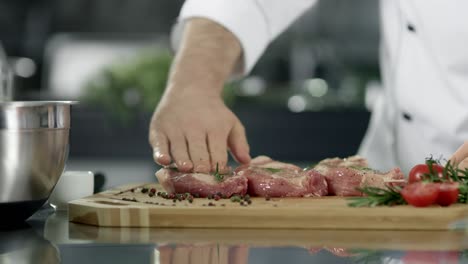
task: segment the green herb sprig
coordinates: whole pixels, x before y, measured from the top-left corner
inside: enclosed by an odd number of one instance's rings
[[[439,172],[435,170],[433,166],[441,164],[440,159],[436,160],[430,157],[425,162],[430,172],[422,175],[422,181],[434,183],[447,182],[457,182],[459,185],[459,192],[458,203],[468,203],[468,169],[461,170],[450,161],[447,162],[443,170],[443,176],[440,177]],[[360,197],[354,197],[347,199],[351,202],[348,205],[352,207],[372,207],[380,205],[388,205],[386,206],[406,204],[400,192],[401,191],[401,187],[386,186],[386,188],[371,187],[369,186],[356,189],[361,192],[366,196]]]
[[[356,188],[366,196],[360,197],[355,197],[349,198],[350,202],[348,205],[351,207],[374,207],[380,205],[384,205],[389,206],[407,204],[403,198],[400,193],[401,189],[400,187],[389,186],[388,185],[386,189],[375,187],[366,186],[368,187]]]
[[[216,165],[216,169],[213,175],[218,182],[222,182],[223,181],[225,176],[227,175],[225,174],[220,173],[219,168],[219,164],[217,163]]]
[[[283,169],[275,168],[263,168],[263,169],[268,171],[272,173],[275,173],[283,171],[281,170]]]
[[[362,171],[374,171],[372,168],[360,166],[348,166],[351,168]]]

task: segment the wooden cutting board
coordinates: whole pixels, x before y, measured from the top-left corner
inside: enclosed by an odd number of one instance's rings
[[[422,230],[335,230],[301,229],[275,229],[273,233],[271,229],[267,229],[197,228],[151,228],[109,227],[103,228],[87,225],[70,223],[69,228],[68,238],[103,243],[152,243],[164,245],[170,244],[191,245],[226,245],[230,246],[241,245],[246,245],[250,247],[288,247],[319,248],[323,247],[353,249],[382,250],[406,250],[443,251],[453,251],[466,249],[466,232]]]
[[[164,191],[159,184],[144,184],[140,183],[123,186],[74,201],[69,203],[69,218],[71,222],[100,226],[127,227],[231,228],[271,228],[294,229],[337,229],[366,230],[446,230],[453,229],[458,222],[468,218],[468,205],[453,205],[449,207],[441,207],[437,206],[422,208],[417,208],[410,206],[381,207],[369,208],[352,208],[347,206],[346,198],[336,197],[306,198],[273,198],[268,201],[264,198],[252,198],[252,204],[245,206],[232,202],[228,198],[217,201],[197,197],[193,202],[168,200],[157,196],[151,197],[140,192],[129,191],[138,187],[155,188],[159,191]],[[122,199],[135,199],[138,201],[127,201]]]

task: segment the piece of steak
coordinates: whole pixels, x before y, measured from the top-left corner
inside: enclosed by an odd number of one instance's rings
[[[388,172],[384,173],[368,168],[368,164],[366,160],[358,155],[343,159],[337,158],[326,159],[318,163],[318,164],[313,168],[325,176],[328,184],[328,191],[329,195],[346,196],[362,196],[362,193],[356,189],[367,186],[384,188],[388,185],[396,185],[401,183],[404,179],[404,175],[399,168],[394,168]]]
[[[230,197],[235,194],[244,195],[247,193],[247,187],[248,181],[246,177],[239,175],[225,175],[223,181],[217,181],[213,175],[200,173],[184,173],[168,168],[162,168],[155,174],[159,182],[168,193],[188,193],[202,197],[206,197],[212,195],[219,194],[223,196]]]
[[[291,164],[275,161],[268,157],[264,156],[259,156],[251,161],[250,165],[240,166],[235,170],[235,174],[239,176],[245,176],[248,180],[248,192],[251,196],[270,197],[298,197],[321,196],[327,195],[328,189],[325,177],[313,169],[304,171],[301,168]]]

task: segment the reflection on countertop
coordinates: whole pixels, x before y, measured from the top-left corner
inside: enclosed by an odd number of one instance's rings
[[[60,263],[60,254],[58,248],[41,234],[34,230],[32,226],[26,224],[14,230],[0,230],[0,263],[10,264],[25,263],[49,263],[51,264]]]
[[[462,231],[367,231],[345,230],[301,230],[233,229],[167,229],[145,228],[105,228],[69,223],[66,210],[55,212],[51,209],[43,209],[34,215],[28,222],[28,228],[11,231],[2,231],[0,238],[0,263],[66,263],[159,263],[163,264],[174,263],[240,264],[249,263],[403,263],[438,263],[468,263],[466,250],[468,243],[466,234]]]

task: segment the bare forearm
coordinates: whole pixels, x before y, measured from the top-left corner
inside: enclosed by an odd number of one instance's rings
[[[241,49],[240,44],[236,37],[230,32],[220,25],[210,20],[201,18],[195,18],[188,21],[184,32],[180,48],[174,61],[171,70],[167,87],[169,93],[185,94],[202,93],[208,95],[220,95],[224,83],[231,73],[241,54]]]

